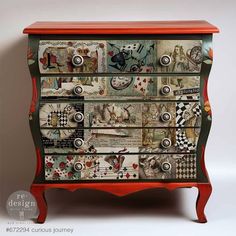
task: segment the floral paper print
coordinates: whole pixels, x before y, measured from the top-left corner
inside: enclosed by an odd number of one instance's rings
[[[120,154],[98,155],[88,155],[66,156],[45,156],[45,179],[48,180],[58,181],[63,180],[90,180],[113,179],[138,179],[138,155],[131,155],[127,156],[124,154],[118,153]]]
[[[45,179],[48,180],[59,180],[78,179],[80,178],[80,174],[76,172],[74,172],[73,168],[74,160],[72,156],[46,156],[45,159]]]
[[[213,49],[210,47],[208,47],[204,50],[206,50],[206,60],[204,60],[204,63],[208,64],[212,64],[213,60]]]
[[[28,48],[27,55],[28,65],[31,65],[35,63],[34,55],[31,48],[29,46]]]

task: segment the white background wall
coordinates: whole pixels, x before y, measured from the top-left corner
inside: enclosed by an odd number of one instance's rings
[[[194,234],[209,229],[217,229],[219,234],[223,228],[217,223],[227,224],[225,231],[231,232],[233,224],[230,224],[235,206],[233,199],[233,195],[236,172],[236,152],[235,123],[236,111],[235,107],[236,67],[236,18],[235,14],[236,6],[236,0],[227,0],[221,1],[215,0],[174,0],[170,1],[160,0],[86,0],[70,0],[66,1],[52,0],[0,0],[0,7],[0,139],[1,143],[0,150],[0,194],[1,206],[5,207],[5,201],[11,192],[22,189],[28,190],[34,175],[36,158],[28,124],[28,112],[31,99],[31,80],[26,61],[27,36],[22,34],[23,28],[36,21],[86,21],[159,20],[186,20],[205,19],[219,27],[221,32],[214,36],[214,61],[209,82],[209,96],[213,112],[213,123],[206,151],[206,161],[209,173],[215,190],[207,209],[210,222],[204,228],[188,220],[194,218],[194,204],[196,192],[186,190],[175,192],[170,195],[165,192],[154,195],[149,191],[133,196],[122,199],[118,199],[103,193],[92,192],[93,198],[89,192],[77,192],[72,194],[60,192],[62,197],[58,199],[58,193],[50,192],[47,196],[49,200],[49,221],[52,225],[69,218],[70,222],[78,222],[80,235],[91,235],[93,229],[98,232],[102,227],[100,223],[107,224],[109,229],[113,227],[113,233],[123,233],[127,231],[136,235],[157,230],[153,224],[158,224],[158,232],[162,232],[167,227],[168,232],[176,233],[179,228],[169,228],[167,223],[173,224],[177,222],[185,225]],[[166,206],[167,214],[162,214],[161,205]],[[9,219],[2,209],[2,216],[8,223]],[[94,227],[85,228],[88,220]],[[135,202],[136,209],[128,207]],[[73,211],[72,203],[76,206],[77,210]],[[189,208],[184,208],[189,201]],[[79,204],[78,199],[82,202],[83,207]],[[136,213],[140,216],[136,221]],[[124,224],[122,217],[127,219]],[[140,209],[140,203],[145,205]],[[169,210],[168,205],[174,205]],[[170,211],[170,218],[166,218]],[[62,212],[66,212],[64,217]]]

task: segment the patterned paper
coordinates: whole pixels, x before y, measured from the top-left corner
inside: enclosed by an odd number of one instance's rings
[[[139,76],[123,76],[101,77],[102,76],[94,77],[41,77],[41,94],[42,98],[48,98],[67,97],[79,99],[80,98],[93,99],[97,98],[102,99],[124,99],[147,98],[159,100],[199,100],[200,76],[175,76],[167,77],[145,76]],[[170,94],[164,96],[161,92],[161,88],[166,85],[170,86],[171,89]],[[80,97],[73,92],[74,87],[78,85],[81,86],[83,90]]]
[[[139,41],[131,40],[112,40],[107,42],[108,56],[107,54],[108,63],[107,61],[108,67],[108,72],[113,73],[120,73],[124,72],[137,73],[151,73],[156,71],[156,65],[157,67],[156,58],[156,41],[148,40],[137,40]]]
[[[99,153],[100,148],[105,148],[105,153],[112,153],[115,148],[126,150],[128,148],[135,148],[139,152],[145,153],[156,152],[154,153],[171,152],[191,152],[191,153],[195,152],[200,131],[200,128],[196,128],[191,128],[179,129],[171,128],[166,129],[162,128],[156,129],[151,128],[147,129],[86,129],[82,130],[68,129],[41,129],[43,146],[45,153],[75,153],[94,152]],[[170,139],[172,144],[169,148],[162,148],[161,143],[164,138]],[[84,143],[81,147],[77,148],[73,145],[76,138],[82,139]]]
[[[172,61],[170,65],[169,66],[165,66],[159,65],[158,68],[158,72],[165,72],[172,73],[170,72],[179,73],[199,73],[201,69],[201,64],[203,59],[202,46],[202,41],[200,40],[158,40],[157,43],[157,57],[158,61],[160,60],[161,56],[166,55],[170,56]]]
[[[44,74],[57,73],[91,73],[106,72],[106,41],[89,41],[73,40],[69,41],[65,40],[41,40],[39,43],[38,60],[40,73]],[[72,64],[72,57],[77,54],[83,57],[84,61],[83,65],[77,67]]]
[[[196,160],[196,155],[190,154],[144,154],[146,155],[129,154],[128,150],[124,153],[120,153],[117,149],[115,154],[101,155],[96,154],[90,155],[54,155],[49,155],[45,156],[45,180],[50,181],[61,181],[65,180],[69,181],[82,180],[88,180],[93,181],[100,180],[112,180],[153,179],[165,180],[166,179],[197,179]],[[169,165],[169,169],[162,169],[165,164]]]

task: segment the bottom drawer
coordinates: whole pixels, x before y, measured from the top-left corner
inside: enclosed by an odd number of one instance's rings
[[[88,180],[93,181],[100,180],[113,180],[156,179],[160,180],[171,179],[197,179],[196,162],[196,154],[130,154],[119,154],[97,155],[98,154],[90,155],[49,155],[45,156],[45,180],[52,181],[63,181]]]

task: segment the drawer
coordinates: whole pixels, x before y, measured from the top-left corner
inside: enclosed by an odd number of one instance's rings
[[[45,128],[102,128],[112,128],[157,127],[196,127],[201,125],[201,111],[199,102],[131,102],[125,103],[117,102],[110,102],[102,101],[104,102],[85,101],[78,103],[41,103],[39,111],[40,123],[40,127]]]
[[[102,99],[119,97],[119,99],[138,98],[147,98],[161,100],[195,100],[199,99],[200,77],[198,76],[132,76],[102,76],[94,77],[41,77],[41,97],[44,99],[50,98],[51,99],[57,98],[80,99],[86,98],[87,99],[97,98]]]
[[[201,69],[202,57],[202,44],[201,40],[160,40],[154,39],[152,40],[69,40],[40,40],[39,45],[38,56],[39,70],[41,74],[84,73],[153,73],[157,72],[166,73],[199,73]]]
[[[135,155],[127,153],[116,153],[118,154],[104,155],[58,155],[49,155],[45,156],[45,180],[50,181],[69,181],[84,180],[97,181],[110,180],[132,180],[157,179],[161,180],[170,179],[197,179],[196,160],[196,155],[192,154],[159,154]]]
[[[114,148],[121,152],[128,148],[132,148],[132,152],[135,153],[141,152],[142,153],[150,152],[154,153],[171,152],[195,152],[200,132],[200,128],[160,128],[152,129],[154,128],[144,129],[131,128],[129,129],[55,129],[41,129],[43,149],[45,153],[91,153],[114,153]]]

